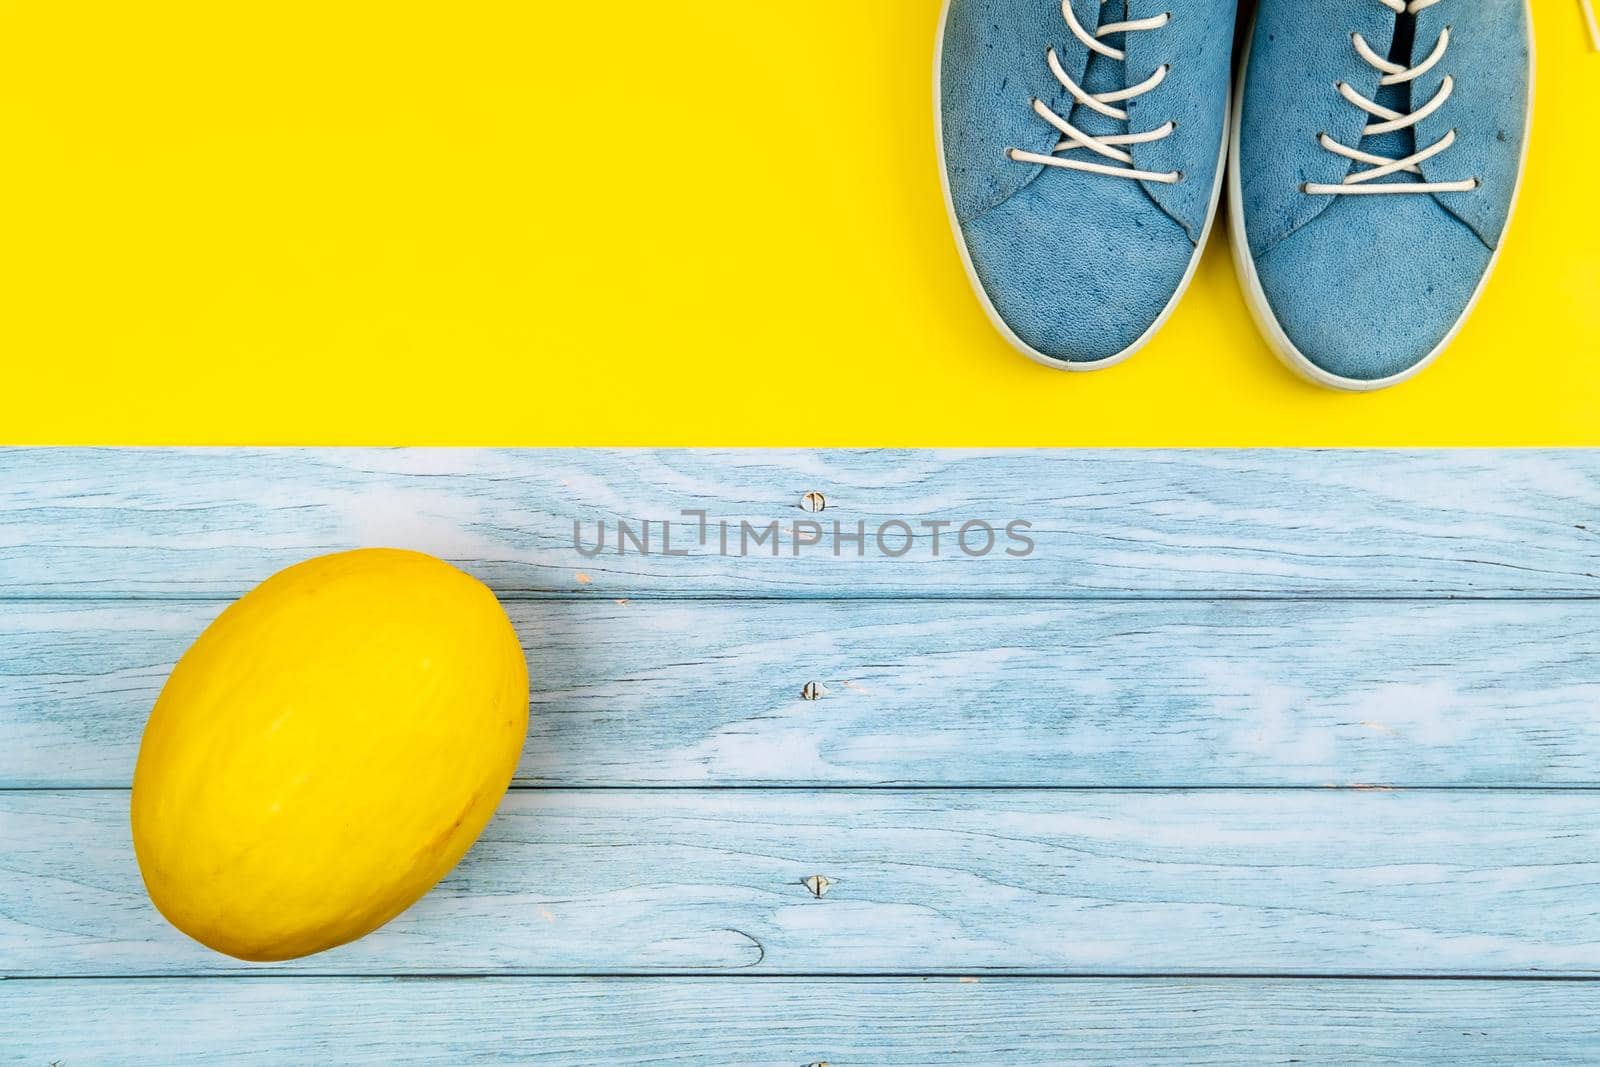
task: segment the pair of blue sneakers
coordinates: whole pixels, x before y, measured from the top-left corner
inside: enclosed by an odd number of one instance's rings
[[[1236,91],[1231,91],[1238,0],[946,0],[936,73],[940,154],[949,207],[964,259],[989,316],[1016,348],[1047,366],[1083,371],[1108,366],[1136,352],[1161,327],[1193,277],[1227,183],[1238,274],[1261,330],[1288,365],[1322,386],[1365,391],[1392,385],[1420,371],[1452,341],[1484,286],[1501,245],[1523,168],[1532,96],[1532,44],[1528,0],[1259,0]]]

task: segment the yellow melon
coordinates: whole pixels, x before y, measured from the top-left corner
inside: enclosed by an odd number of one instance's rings
[[[135,851],[151,900],[176,927],[212,949],[251,961],[285,960],[332,948],[371,932],[408,907],[454,867],[482,831],[510,783],[526,733],[529,700],[526,663],[513,627],[493,594],[481,583],[442,561],[414,552],[374,549],[325,556],[282,570],[225,610],[179,661],[155,705],[143,737],[133,784],[131,815]]]

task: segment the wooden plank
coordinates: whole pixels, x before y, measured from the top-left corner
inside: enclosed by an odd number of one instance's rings
[[[422,549],[462,563],[506,596],[891,596],[1062,597],[1195,596],[1600,596],[1600,453],[1592,451],[1363,452],[1252,451],[1010,453],[677,451],[13,450],[0,453],[0,591],[15,598],[141,595],[233,597],[281,566],[320,552],[373,543]],[[965,556],[946,533],[936,558],[924,521],[1030,522],[1035,549],[1024,557],[1008,556],[1006,537],[983,559]],[[610,553],[588,560],[574,546],[574,526],[606,521],[614,550],[617,519],[671,522],[676,556],[663,556],[657,528],[652,555]],[[782,541],[723,556],[716,523],[741,524],[781,524]],[[921,535],[902,558],[882,555],[874,532],[899,520]],[[796,552],[795,521],[825,521],[824,543]],[[831,537],[834,520],[848,533],[863,522],[869,536],[864,558]],[[684,509],[704,510],[711,525],[705,546]],[[802,496],[815,490],[828,502],[819,515],[801,509]],[[897,552],[904,536],[891,526],[884,547]],[[968,547],[984,547],[975,527]]]
[[[421,1065],[472,1062],[546,1062],[577,1066],[734,1064],[777,1067],[968,1063],[1004,1067],[1096,1062],[1217,1064],[1377,1063],[1540,1064],[1591,1062],[1600,1044],[1600,984],[1578,982],[943,979],[930,980],[674,979],[240,979],[225,980],[41,981],[0,983],[0,1045],[19,1063],[280,1065],[286,1063]]]
[[[541,785],[1315,786],[1329,784],[1429,786],[1594,786],[1600,781],[1600,604],[1588,601],[1360,602],[885,602],[881,601],[564,603],[513,602],[509,609],[527,648],[535,686],[533,720],[518,780]],[[216,602],[16,603],[0,616],[0,786],[128,786],[143,723],[173,661],[222,606]],[[820,701],[800,697],[811,680],[823,687]]]
[[[412,910],[369,938],[283,969],[323,974],[738,972],[757,974],[916,973],[1324,975],[1600,975],[1600,795],[1590,792],[1199,791],[1195,792],[875,791],[692,791],[514,792],[463,865]],[[0,793],[0,974],[30,976],[207,974],[256,970],[202,949],[166,925],[146,899],[128,842],[126,793]],[[803,882],[814,874],[831,880],[820,898]]]

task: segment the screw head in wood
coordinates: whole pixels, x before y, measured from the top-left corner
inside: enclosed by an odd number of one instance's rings
[[[824,511],[827,506],[826,497],[819,491],[809,491],[801,499],[801,506],[802,510],[813,513]]]
[[[823,875],[813,875],[802,880],[802,884],[818,899],[822,898],[831,888],[833,884],[832,880]]]
[[[813,681],[809,681],[803,686],[801,694],[803,699],[807,701],[816,701],[826,694],[827,690],[817,682]]]

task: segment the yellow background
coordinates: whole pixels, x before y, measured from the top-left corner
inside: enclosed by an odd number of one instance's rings
[[[930,74],[938,0],[475,2],[80,3],[0,0],[0,433],[5,442],[904,445],[1600,444],[1600,66],[1572,0],[1534,0],[1541,70],[1529,175],[1500,271],[1456,346],[1426,375],[1382,395],[1344,396],[1299,383],[1259,343],[1219,240],[1169,327],[1129,364],[1094,375],[1068,375],[1031,365],[994,336],[968,289],[943,213],[933,153]]]

